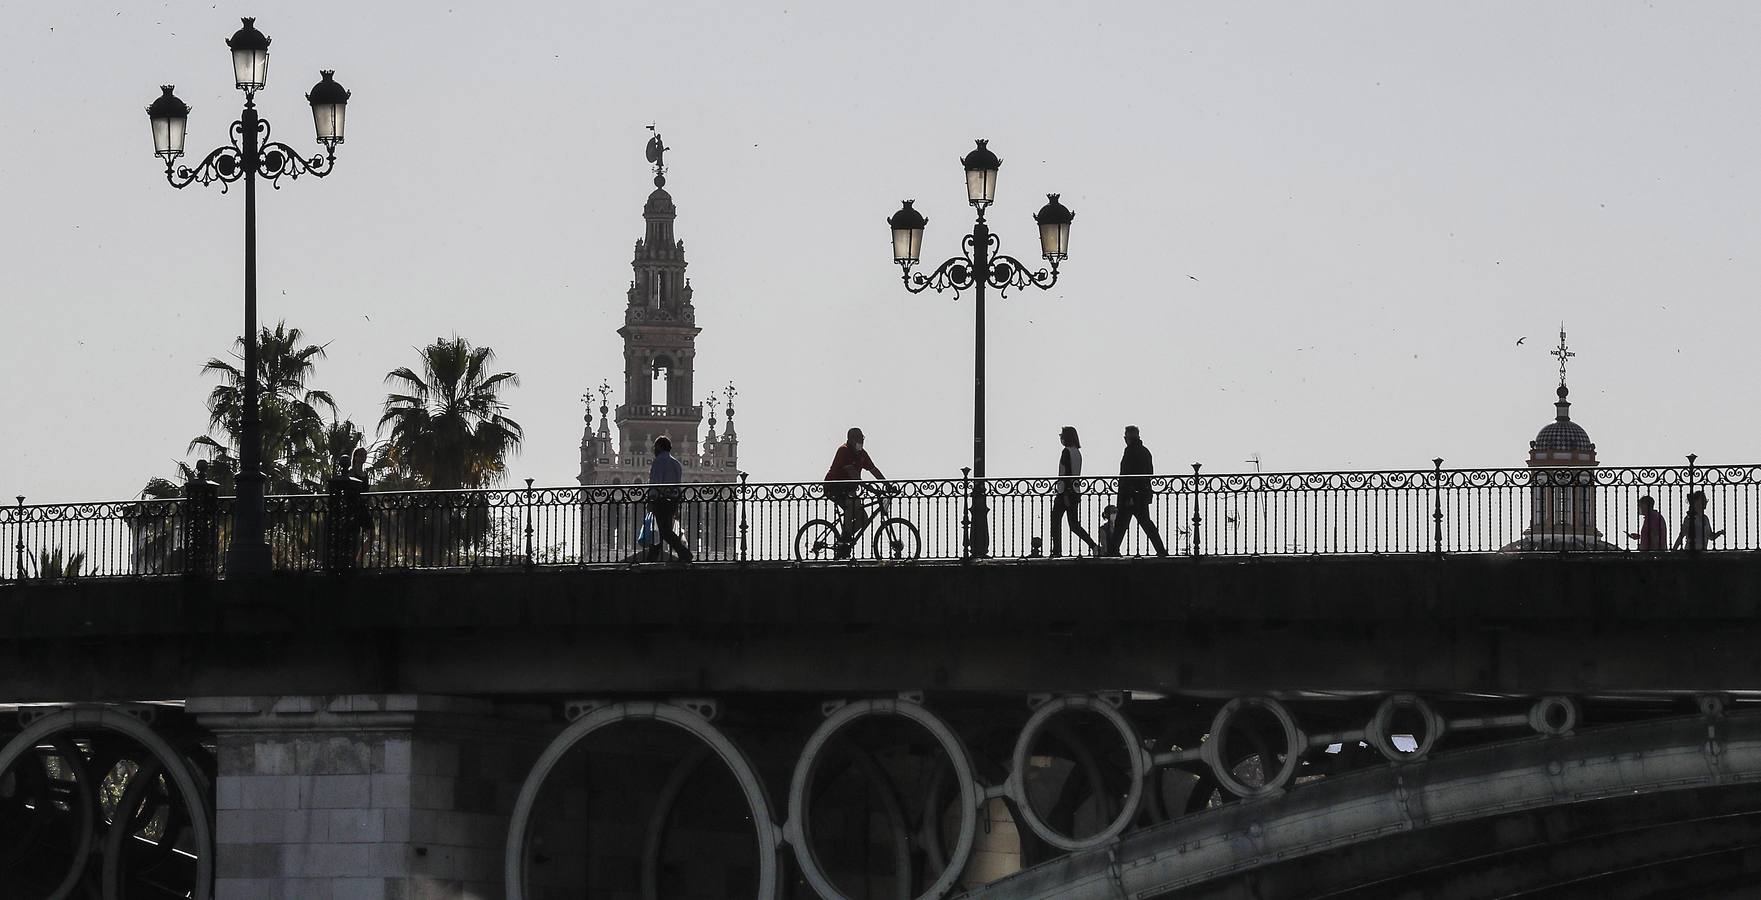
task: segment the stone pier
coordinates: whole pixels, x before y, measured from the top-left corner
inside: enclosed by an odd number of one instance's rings
[[[216,900],[410,900],[436,898],[490,900],[504,896],[501,868],[510,812],[530,765],[555,729],[545,709],[448,696],[409,694],[192,698],[186,707],[219,740],[216,790]]]

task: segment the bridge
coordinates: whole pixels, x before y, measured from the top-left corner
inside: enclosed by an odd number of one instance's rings
[[[256,580],[215,577],[213,541],[224,542],[225,498],[8,508],[0,535],[17,535],[0,597],[0,852],[0,897],[975,897],[1650,896],[1661,884],[1690,896],[1737,896],[1761,872],[1761,716],[1751,704],[1761,679],[1761,535],[1753,466],[1451,471],[1438,466],[1408,472],[1158,476],[1154,507],[1175,555],[1049,558],[1041,545],[1053,481],[991,479],[992,559],[966,555],[961,519],[972,485],[958,480],[899,484],[888,514],[912,523],[917,545],[866,544],[848,561],[802,553],[795,536],[830,507],[814,485],[688,485],[687,524],[703,562],[629,564],[644,487],[276,498],[277,574]],[[1709,493],[1726,539],[1709,552],[1588,552],[1619,538],[1640,494],[1674,510],[1692,490]],[[1536,498],[1594,490],[1597,514],[1563,539],[1534,529]],[[1116,484],[1096,478],[1081,486],[1090,523]],[[42,556],[60,548],[60,577],[43,577]],[[75,552],[98,571],[65,577]],[[371,527],[340,529],[364,507]]]

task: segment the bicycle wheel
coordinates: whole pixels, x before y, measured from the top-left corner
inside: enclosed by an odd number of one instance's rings
[[[833,559],[838,537],[838,532],[831,522],[823,519],[813,519],[802,525],[795,536],[794,545],[795,559],[809,561],[828,560]]]
[[[912,560],[919,558],[922,548],[919,533],[914,524],[902,518],[887,518],[882,521],[874,536],[873,547],[875,559]]]

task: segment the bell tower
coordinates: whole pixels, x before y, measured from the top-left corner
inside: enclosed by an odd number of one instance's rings
[[[643,207],[644,231],[635,245],[621,328],[624,368],[622,402],[611,407],[612,385],[606,382],[598,389],[599,417],[596,431],[591,416],[592,396],[582,395],[589,408],[580,444],[581,464],[577,480],[582,486],[638,485],[647,482],[655,438],[668,436],[687,483],[729,483],[739,481],[738,441],[733,420],[734,387],[730,383],[719,398],[712,389],[707,402],[698,401],[695,365],[698,329],[683,244],[675,235],[676,206],[666,187],[665,145],[657,132],[647,143],[646,156],[653,169],[653,188]],[[583,493],[582,559],[594,559],[629,548],[644,508],[615,492]],[[684,503],[680,509],[680,532],[695,548],[727,554],[733,545],[734,521],[731,503]],[[717,404],[724,396],[724,430],[717,435]],[[699,435],[708,414],[708,434]]]
[[[619,430],[621,458],[642,459],[649,453],[654,439],[665,434],[673,442],[675,455],[683,461],[693,460],[699,453],[698,431],[704,417],[703,408],[695,403],[695,339],[701,330],[696,326],[691,286],[687,278],[683,242],[675,237],[676,206],[665,186],[664,143],[656,133],[647,144],[647,157],[654,169],[654,188],[644,206],[645,232],[635,245],[623,327],[617,330],[624,343],[624,402],[615,409],[614,420]]]

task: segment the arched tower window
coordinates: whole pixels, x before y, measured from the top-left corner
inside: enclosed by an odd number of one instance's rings
[[[657,355],[652,359],[650,392],[651,402],[656,405],[672,405],[672,383],[675,377],[676,364],[669,355]]]

